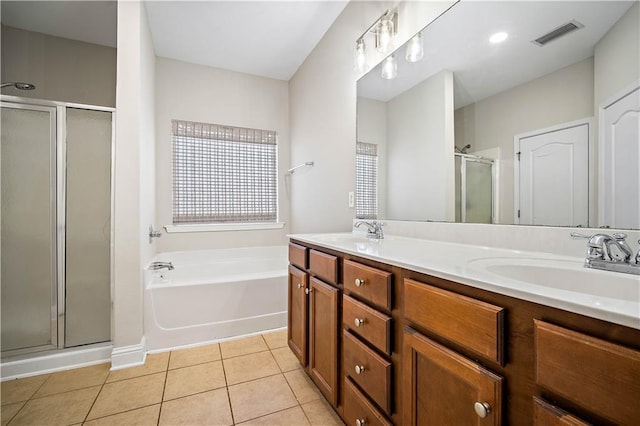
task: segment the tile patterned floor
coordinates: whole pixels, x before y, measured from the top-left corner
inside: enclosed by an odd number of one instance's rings
[[[92,425],[251,425],[292,426],[315,425],[344,425],[306,375],[286,344],[286,331],[279,331],[222,343],[157,354],[149,355],[144,366],[111,372],[106,364],[5,382],[1,383],[1,425]]]

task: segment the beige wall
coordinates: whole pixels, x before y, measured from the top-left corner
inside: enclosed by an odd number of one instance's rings
[[[640,79],[640,3],[636,1],[634,5],[598,43],[595,47],[594,60],[595,75],[594,88],[594,103],[596,112],[603,102],[608,100]]]
[[[114,275],[112,325],[112,340],[114,347],[112,357],[112,368],[116,369],[142,362],[144,358],[142,280],[144,263],[153,251],[148,245],[148,232],[146,228],[152,219],[149,214],[154,210],[152,203],[152,184],[149,179],[150,168],[145,163],[154,161],[147,157],[149,146],[153,138],[153,91],[149,81],[153,81],[153,65],[153,47],[151,43],[144,5],[140,2],[120,1],[118,5],[118,79],[116,109],[115,202]]]
[[[452,155],[454,139],[453,130],[453,74],[449,71],[442,71],[387,102],[387,161],[388,167],[387,219],[398,220],[423,220],[454,221],[454,160]]]
[[[172,225],[171,119],[177,119],[262,129],[275,130],[278,135],[278,159],[279,221],[285,223],[284,228],[252,231],[196,232],[164,234],[158,241],[158,252],[234,247],[273,245],[284,244],[289,230],[289,179],[298,177],[299,173],[285,179],[284,174],[289,167],[289,112],[288,105],[289,91],[287,82],[162,58],[158,58],[156,66],[156,189],[157,205],[156,222],[158,226]]]
[[[499,224],[512,224],[514,220],[513,210],[514,178],[514,136],[523,133],[593,116],[593,57],[582,61],[532,81],[459,109],[455,113],[456,146],[461,148],[469,142],[472,146],[468,153],[500,148],[499,169]]]
[[[115,107],[116,91],[116,49],[109,47],[62,38],[24,30],[2,25],[2,82],[16,81],[34,83],[37,89],[30,91],[21,91],[14,88],[3,88],[2,94],[43,99]]]
[[[399,46],[448,8],[454,1],[436,2],[400,2],[383,1],[377,2],[355,1],[349,3],[289,82],[290,98],[291,164],[296,165],[308,161],[315,161],[315,166],[303,173],[291,176],[291,231],[295,233],[345,231],[350,229],[356,211],[348,207],[348,192],[355,190],[356,91],[356,81],[360,76],[352,70],[355,41],[387,8],[397,6],[399,15],[399,31],[395,46]]]

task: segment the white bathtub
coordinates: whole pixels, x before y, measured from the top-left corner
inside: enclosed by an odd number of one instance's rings
[[[146,345],[148,350],[160,350],[206,342],[284,327],[287,321],[287,246],[264,247],[194,251],[170,252],[158,254],[152,261],[171,261],[175,269],[171,271],[164,269],[157,271],[145,270],[144,321]]]

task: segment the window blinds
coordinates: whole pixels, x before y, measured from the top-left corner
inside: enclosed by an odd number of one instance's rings
[[[186,121],[172,120],[173,168],[173,224],[232,222],[275,222],[277,218],[277,148],[275,131],[244,128]]]
[[[376,219],[378,214],[377,209],[377,170],[378,164],[377,149],[377,145],[368,143],[357,142],[356,149],[356,218],[361,219]]]

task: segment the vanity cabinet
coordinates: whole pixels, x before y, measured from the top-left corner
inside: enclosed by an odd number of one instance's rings
[[[303,366],[307,364],[308,318],[308,297],[307,295],[309,287],[308,280],[308,274],[294,266],[290,264],[288,274],[288,345]]]
[[[639,425],[640,418],[640,330],[512,297],[310,243],[294,241],[294,250],[289,271],[289,345],[326,398],[348,425],[546,425]]]
[[[502,418],[502,378],[472,361],[424,336],[407,326],[404,330],[402,387],[404,396],[403,416],[405,425],[500,425]]]
[[[336,408],[338,404],[339,388],[339,359],[340,299],[341,293],[337,285],[338,261],[337,257],[291,242],[289,246],[288,313],[288,345],[325,397]]]
[[[615,424],[628,425],[640,423],[640,351],[618,345],[581,333],[539,320],[534,320],[535,332],[535,383],[548,392],[569,400],[589,411]]]

